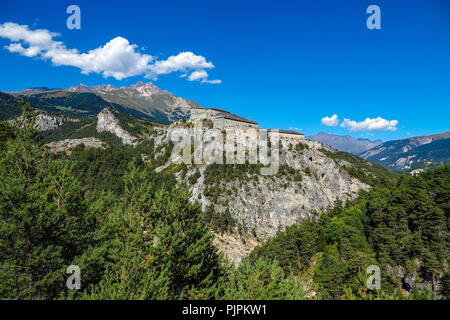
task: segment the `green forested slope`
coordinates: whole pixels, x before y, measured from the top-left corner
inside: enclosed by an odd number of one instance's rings
[[[447,298],[449,278],[446,267],[448,256],[448,216],[450,208],[450,166],[444,166],[416,177],[404,176],[371,181],[374,187],[352,202],[337,206],[289,228],[257,249],[236,268],[230,266],[213,245],[213,238],[199,204],[191,201],[187,186],[177,183],[170,170],[156,173],[152,166],[142,161],[141,153],[154,152],[151,142],[142,148],[111,146],[104,150],[85,150],[79,146],[70,155],[46,153],[34,136],[30,107],[25,105],[22,127],[14,129],[3,123],[0,144],[0,298],[7,299],[305,299],[306,291],[315,290],[315,298],[329,299],[406,298],[405,288],[409,290],[409,299]],[[365,267],[373,264],[379,265],[382,271],[382,288],[380,292],[367,291],[365,284]],[[82,289],[69,291],[66,287],[66,268],[70,265],[79,265],[82,277]],[[432,290],[407,288],[404,280],[395,272],[388,272],[392,268],[432,284]]]
[[[21,113],[21,108],[20,104],[16,98],[8,94],[7,94],[0,92],[0,121],[3,121],[8,120],[13,118]]]
[[[398,289],[407,288],[408,284],[391,269],[414,275],[429,283],[435,292],[444,296],[449,295],[444,280],[448,278],[447,265],[449,243],[450,181],[450,165],[445,165],[433,171],[427,172],[416,177],[402,176],[384,185],[380,183],[368,192],[363,192],[356,201],[335,207],[315,218],[290,227],[254,250],[251,256],[252,260],[262,257],[278,260],[285,270],[293,270],[294,274],[301,275],[312,270],[319,295],[324,298],[355,297],[365,298],[363,278],[366,267],[373,264],[380,266],[382,273],[382,289],[385,294],[401,294]],[[438,278],[442,278],[441,285],[437,286]],[[419,296],[424,293],[414,292]]]
[[[261,260],[255,265],[246,265],[237,270],[229,266],[218,253],[212,242],[212,235],[204,222],[200,206],[189,201],[190,196],[185,186],[176,184],[170,173],[157,173],[140,160],[138,149],[108,149],[104,152],[98,151],[75,150],[73,158],[46,153],[33,137],[33,124],[29,105],[23,117],[23,126],[13,134],[6,136],[6,142],[0,146],[0,298],[6,299],[193,299],[244,298],[301,298],[302,292],[299,281],[293,278],[287,278],[277,263]],[[66,268],[70,265],[79,265],[82,275],[82,289],[71,291],[66,288]],[[249,289],[246,283],[252,283],[254,287]]]

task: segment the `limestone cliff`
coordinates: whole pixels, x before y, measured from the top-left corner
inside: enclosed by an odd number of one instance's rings
[[[115,135],[122,140],[122,143],[126,145],[138,145],[138,139],[125,130],[120,126],[119,119],[116,118],[112,112],[112,111],[107,108],[105,108],[98,114],[97,119],[97,124],[96,128],[97,132],[108,132]]]
[[[70,155],[73,148],[81,144],[88,148],[100,148],[104,149],[105,145],[100,139],[92,138],[71,139],[67,139],[59,141],[49,143],[45,145],[50,152],[65,152]]]
[[[73,118],[68,117],[60,115],[53,115],[41,110],[35,110],[34,113],[36,117],[35,120],[35,126],[34,126],[37,131],[48,131],[56,129],[62,125],[67,122],[79,122],[79,119]],[[11,124],[14,124],[14,120],[7,121]]]
[[[252,170],[250,165],[244,166],[237,179],[233,179],[217,174],[211,170],[212,166],[204,164],[187,165],[187,171],[182,179],[181,171],[177,173],[179,180],[184,179],[191,182],[192,201],[196,200],[200,202],[204,210],[211,208],[218,212],[229,212],[236,221],[238,227],[230,234],[216,235],[216,245],[230,257],[233,261],[238,262],[259,242],[275,235],[277,231],[311,216],[314,212],[318,212],[338,200],[344,201],[354,198],[360,189],[368,189],[369,186],[352,176],[343,168],[352,164],[336,161],[325,155],[324,150],[331,152],[335,150],[321,143],[307,140],[280,140],[280,167],[277,173],[273,175],[261,175],[258,170]],[[162,130],[154,137],[155,145],[162,147],[156,158],[167,148],[172,130],[180,124],[173,124],[166,130]],[[156,170],[173,170],[173,165],[170,160]],[[216,165],[217,170],[226,170],[226,166],[234,165]],[[194,175],[198,175],[198,179],[188,179]],[[208,149],[208,141],[203,148]]]

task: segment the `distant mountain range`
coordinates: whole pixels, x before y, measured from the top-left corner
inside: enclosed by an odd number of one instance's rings
[[[383,142],[379,140],[372,141],[367,139],[358,139],[348,135],[338,135],[322,132],[307,137],[308,139],[321,142],[341,151],[352,153],[372,162],[383,165],[388,168],[415,172],[436,167],[438,165],[450,162],[450,130],[441,134],[413,137],[412,138]]]
[[[389,168],[399,169],[411,171],[417,169],[426,169],[441,164],[450,162],[450,131],[433,135],[413,137],[407,139],[388,141],[360,154],[361,157],[368,160],[382,165]]]
[[[23,95],[25,100],[38,107],[52,111],[61,112],[79,116],[97,115],[104,108],[109,107],[117,110],[122,113],[144,118],[165,123],[169,123],[188,116],[191,108],[201,106],[196,102],[178,97],[167,91],[159,88],[151,82],[146,83],[141,81],[133,85],[118,88],[111,85],[99,85],[91,87],[81,84],[65,89],[52,89],[45,87],[36,87],[14,92],[3,92],[15,96]]]
[[[323,132],[319,132],[317,135],[313,135],[306,137],[309,139],[314,141],[318,141],[326,144],[338,150],[346,152],[355,154],[359,154],[363,152],[384,143],[380,140],[373,141],[366,139],[361,139],[355,138],[349,135],[337,135]]]

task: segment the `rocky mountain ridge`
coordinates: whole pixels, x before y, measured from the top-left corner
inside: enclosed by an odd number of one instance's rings
[[[137,138],[133,136],[128,132],[121,127],[119,121],[109,109],[105,109],[99,113],[97,117],[97,123],[96,128],[97,132],[108,132],[115,135],[121,140],[124,145],[130,145],[134,146],[138,144]]]
[[[386,167],[395,169],[410,170],[415,169],[415,166],[428,162],[438,164],[450,162],[450,130],[443,133],[432,135],[412,137],[407,139],[388,141],[360,154],[361,157],[370,161],[381,164]]]
[[[200,107],[200,105],[194,101],[178,97],[167,91],[161,89],[151,82],[144,82],[140,81],[127,87],[123,86],[118,88],[111,85],[103,84],[90,87],[83,84],[79,84],[65,89],[50,89],[45,87],[31,88],[20,91],[6,93],[16,97],[23,95],[29,101],[37,106],[45,107],[50,107],[53,112],[56,108],[65,107],[60,111],[74,111],[79,110],[79,116],[86,112],[86,108],[96,114],[103,108],[113,106],[121,112],[136,115],[140,114],[148,117],[151,119],[165,123],[176,121],[189,116],[191,108],[196,107]],[[91,97],[87,97],[86,94],[95,95],[104,101],[98,101]],[[101,109],[97,111],[93,107],[98,105]],[[89,101],[91,108],[85,104]]]
[[[359,154],[365,151],[375,147],[383,143],[381,140],[372,141],[368,139],[355,138],[349,135],[338,135],[322,132],[320,132],[316,135],[307,136],[307,139],[315,141],[318,141],[331,146],[336,149],[342,151],[355,154]]]
[[[174,130],[181,127],[190,128],[192,124],[188,121],[178,121],[167,127],[155,127],[148,136],[135,137],[123,127],[114,112],[106,108],[96,116],[95,132],[107,132],[119,138],[123,144],[133,146],[144,141],[153,140],[154,150],[152,158],[145,161],[156,164],[155,171],[165,171],[174,173],[178,180],[188,184],[192,193],[191,201],[199,201],[204,212],[214,212],[218,215],[227,215],[233,226],[228,231],[220,230],[215,231],[217,245],[231,259],[237,263],[252,250],[254,246],[275,235],[277,231],[308,218],[339,200],[344,202],[357,196],[359,190],[366,190],[371,187],[350,174],[348,170],[353,165],[348,161],[332,158],[328,155],[336,150],[319,142],[304,140],[293,141],[286,139],[281,139],[278,171],[273,175],[261,175],[259,165],[216,165],[207,163],[186,165],[174,163],[170,157],[173,146],[171,142]],[[66,151],[82,142],[87,147],[105,147],[101,140],[90,137],[82,139],[68,139],[48,144],[49,149],[57,151]],[[245,143],[243,136],[237,136],[236,145]],[[204,146],[204,150],[210,148],[212,141],[206,140]],[[231,172],[236,177],[231,177],[227,172]],[[204,134],[209,128],[203,128]]]

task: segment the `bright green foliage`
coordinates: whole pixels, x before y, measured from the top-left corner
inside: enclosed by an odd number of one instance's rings
[[[104,150],[92,148],[87,150],[82,146],[77,146],[72,152],[71,159],[76,161],[75,174],[89,194],[93,194],[105,191],[111,191],[120,196],[124,191],[124,184],[123,177],[128,171],[128,164],[135,159],[138,167],[143,168],[145,165],[141,158],[141,154],[149,149],[147,144],[134,148],[129,146],[113,145]],[[165,176],[157,174],[154,171],[150,178],[152,184],[155,180],[164,181],[167,186],[173,186],[175,182],[174,178],[169,175]]]
[[[260,300],[264,299],[277,300],[296,300],[304,298],[304,295],[300,281],[291,275],[287,277],[282,269],[276,261],[271,262],[265,258],[260,258],[253,264],[245,260],[240,264],[239,268],[232,273],[227,284],[223,298],[233,300]]]
[[[263,256],[267,257],[271,260],[275,259],[279,261],[281,267],[286,270],[292,269],[297,272],[298,272],[308,267],[311,256],[323,246],[320,241],[320,229],[317,223],[315,223],[311,220],[304,220],[301,224],[292,226],[288,228],[283,232],[279,232],[275,238],[270,239],[262,246],[256,247],[250,256],[250,261],[256,261],[259,256]]]
[[[6,142],[7,140],[15,137],[14,132],[10,125],[8,123],[0,121],[0,152],[2,152],[5,148]]]
[[[75,148],[70,157],[64,154],[50,155],[36,141],[33,114],[29,105],[24,103],[23,113],[12,127],[0,121],[0,298],[9,299],[301,299],[305,296],[301,287],[314,290],[318,299],[435,299],[437,294],[448,298],[449,286],[448,264],[450,195],[450,164],[414,177],[392,178],[386,174],[382,180],[367,178],[374,188],[360,194],[359,198],[344,205],[340,203],[320,214],[314,213],[300,224],[291,226],[259,247],[235,269],[223,260],[213,245],[210,229],[220,232],[234,230],[237,223],[226,209],[222,214],[209,209],[203,214],[199,203],[191,203],[187,185],[178,185],[170,169],[157,173],[153,168],[167,162],[174,144],[155,148],[152,140],[135,147],[111,146],[104,150]],[[257,179],[259,167],[246,165],[226,166],[210,165],[205,171],[206,195],[212,199],[222,192],[233,192],[221,189],[224,182],[240,183],[245,179]],[[432,283],[431,290],[415,288],[404,296],[402,279],[398,275],[399,268]],[[365,269],[372,264],[379,265],[382,271],[382,291],[367,290]],[[81,268],[82,291],[70,291],[64,286],[67,278],[65,271],[68,265],[77,265]],[[380,168],[368,168],[367,164],[343,154],[334,154],[335,160],[344,159],[356,164],[354,175],[376,173]],[[294,181],[300,182],[303,173],[281,168]],[[190,182],[194,184],[200,173],[196,172]],[[150,162],[156,153],[162,153],[156,161]],[[185,166],[179,167],[186,176]]]
[[[80,185],[72,175],[73,165],[70,161],[56,161],[46,157],[38,146],[30,139],[34,133],[32,129],[34,124],[29,107],[25,106],[23,114],[16,129],[17,138],[6,142],[5,151],[0,160],[0,297],[10,298],[42,299],[55,297],[65,284],[64,279],[65,270],[75,256],[81,252],[89,242],[89,234],[91,223],[86,213],[86,205]]]
[[[0,92],[0,121],[3,121],[8,120],[17,116],[21,114],[21,108],[20,104],[17,99],[13,96],[2,92]]]
[[[219,271],[219,258],[212,243],[212,237],[204,223],[199,205],[188,202],[189,194],[185,188],[166,189],[163,187],[156,189],[151,177],[154,173],[149,169],[139,170],[133,162],[128,173],[125,177],[125,193],[117,208],[109,218],[108,227],[110,234],[114,235],[108,242],[111,261],[104,276],[99,285],[93,288],[91,298],[122,299],[169,299],[196,298],[205,299],[214,297]]]
[[[214,210],[211,206],[208,206],[204,213],[204,220],[214,231],[223,233],[224,232],[232,232],[237,223],[227,208],[224,212],[218,212]]]
[[[261,256],[279,260],[284,270],[293,270],[295,274],[300,274],[310,268],[314,268],[314,280],[318,287],[318,295],[323,298],[357,297],[362,298],[388,297],[404,285],[396,272],[388,272],[388,269],[400,267],[408,273],[416,273],[423,279],[431,279],[433,290],[432,294],[437,294],[437,279],[442,277],[447,268],[449,239],[448,218],[450,210],[450,165],[445,165],[435,170],[424,173],[416,177],[401,177],[388,183],[389,187],[378,185],[368,192],[363,192],[357,200],[348,203],[343,207],[338,204],[319,216],[304,221],[299,225],[290,227],[254,250],[250,257],[254,261]],[[364,292],[365,284],[361,279],[361,273],[371,264],[379,265],[382,272],[382,289],[381,296]],[[429,296],[425,291],[415,290],[409,298]],[[447,296],[444,276],[441,294]],[[317,262],[311,260],[316,254],[321,254]]]
[[[373,186],[380,184],[385,184],[389,179],[400,176],[400,173],[387,169],[379,164],[375,164],[351,154],[344,152],[339,151],[335,152],[331,152],[324,149],[319,150],[330,158],[334,160],[338,166],[342,167],[345,170],[350,174],[361,181]],[[350,166],[342,166],[339,162],[339,160],[343,160],[351,164]]]

